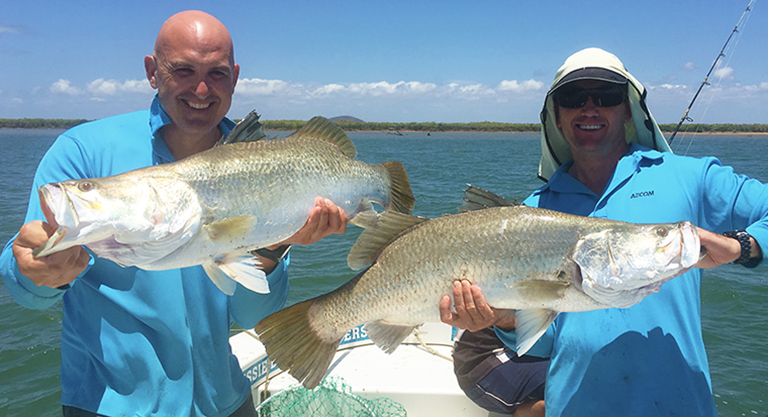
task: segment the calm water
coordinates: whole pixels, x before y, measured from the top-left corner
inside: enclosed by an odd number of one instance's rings
[[[535,177],[538,158],[538,134],[486,133],[482,134],[452,133],[433,134],[409,133],[402,137],[380,133],[353,133],[349,134],[357,146],[359,159],[369,163],[398,160],[404,163],[417,199],[415,214],[430,217],[456,212],[465,185],[469,183],[494,191],[506,197],[524,198],[541,183]],[[704,335],[710,361],[716,403],[721,416],[767,416],[768,411],[768,332],[765,327],[768,310],[768,272],[762,267],[758,273],[734,266],[725,266],[705,273],[702,306]],[[26,310],[15,304],[4,285],[0,283],[0,416],[60,416],[59,385],[61,310],[60,304],[43,311]],[[61,130],[0,130],[0,243],[4,244],[17,232],[23,220],[35,167],[45,151]],[[310,247],[297,247],[292,252],[290,304],[333,289],[353,276],[346,264],[346,254],[361,230],[352,226],[345,235],[330,237]],[[725,164],[764,182],[768,181],[768,166],[765,162],[768,146],[768,136],[698,136],[691,142],[685,137],[674,145],[675,152],[694,156],[715,155]]]

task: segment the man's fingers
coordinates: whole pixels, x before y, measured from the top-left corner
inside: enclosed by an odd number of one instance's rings
[[[466,311],[471,315],[476,315],[476,306],[472,291],[472,284],[467,280],[462,279],[460,282],[464,304]]]
[[[446,293],[441,299],[439,303],[439,308],[441,320],[444,323],[452,325],[453,323],[453,314],[451,311],[450,306],[451,298]]]

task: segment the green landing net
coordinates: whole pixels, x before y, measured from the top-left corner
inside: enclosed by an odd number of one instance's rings
[[[337,377],[327,377],[314,390],[308,390],[301,386],[292,387],[276,393],[260,404],[256,409],[260,417],[297,417],[301,416],[334,417],[406,417],[407,413],[402,405],[388,398],[366,399],[352,393],[351,387],[344,382],[343,378]]]

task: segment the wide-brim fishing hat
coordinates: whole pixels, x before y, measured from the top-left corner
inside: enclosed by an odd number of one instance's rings
[[[671,152],[668,144],[645,102],[647,92],[643,85],[627,71],[623,64],[615,55],[598,48],[588,48],[571,55],[559,69],[545,99],[544,106],[540,115],[541,121],[541,137],[542,155],[537,176],[546,181],[562,164],[572,160],[570,147],[556,124],[556,117],[553,93],[561,87],[570,83],[587,79],[627,85],[627,96],[633,118],[625,124],[625,137],[628,142],[636,142],[647,147],[664,152]]]

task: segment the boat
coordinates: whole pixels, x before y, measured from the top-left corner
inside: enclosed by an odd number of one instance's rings
[[[456,329],[443,323],[426,323],[417,329],[391,354],[386,354],[369,339],[362,324],[347,332],[341,343],[325,377],[324,381],[343,381],[344,392],[334,394],[350,397],[349,402],[386,399],[401,406],[405,413],[390,415],[406,415],[410,417],[447,416],[478,417],[501,416],[482,409],[467,398],[460,388],[454,375],[451,354]],[[281,393],[298,391],[313,393],[325,383],[311,391],[305,390],[298,381],[269,361],[266,351],[253,330],[245,330],[231,337],[230,344],[245,375],[249,378],[255,406],[262,409],[273,398]],[[323,415],[310,412],[306,415]],[[330,415],[339,415],[337,410]]]

